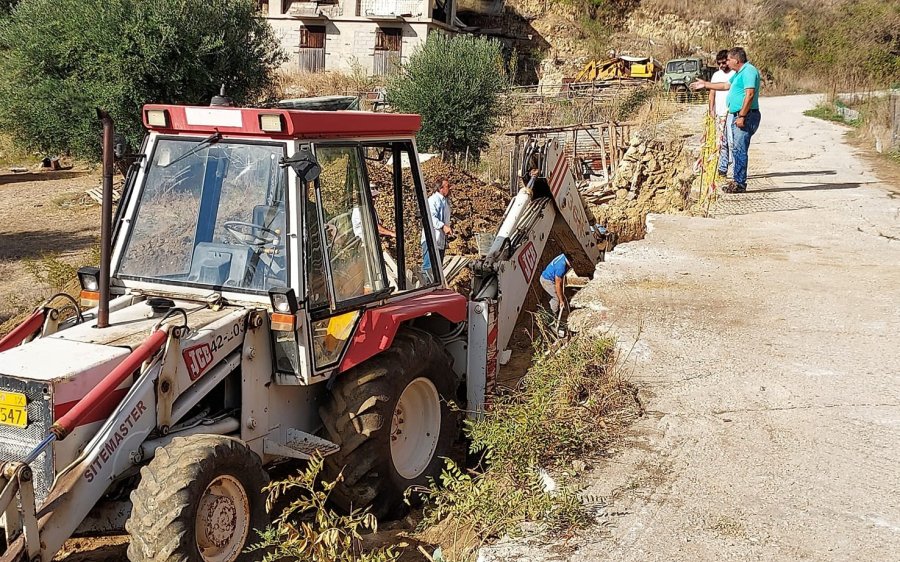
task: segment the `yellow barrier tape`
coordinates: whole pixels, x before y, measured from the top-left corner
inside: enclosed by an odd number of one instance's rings
[[[703,209],[705,215],[708,215],[710,207],[716,202],[720,188],[717,184],[717,174],[719,151],[717,139],[716,120],[707,113],[704,119],[704,132],[700,157],[697,166],[700,176],[700,192],[699,207]]]

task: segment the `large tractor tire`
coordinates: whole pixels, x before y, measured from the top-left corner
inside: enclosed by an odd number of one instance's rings
[[[458,416],[450,410],[447,402],[455,397],[456,378],[451,368],[451,359],[439,341],[429,333],[411,329],[402,329],[397,334],[391,348],[370,360],[338,376],[329,401],[320,408],[320,414],[330,439],[342,447],[338,452],[325,457],[324,477],[332,481],[342,472],[342,479],[332,491],[331,498],[342,509],[349,510],[371,506],[374,514],[381,519],[401,516],[406,509],[404,493],[410,486],[427,486],[429,477],[437,478],[454,442],[458,429]]]
[[[130,562],[243,562],[260,558],[242,551],[257,537],[255,530],[265,528],[268,521],[262,489],[269,481],[258,456],[240,441],[225,436],[209,435],[196,435],[173,439],[171,443],[159,449],[151,462],[141,470],[141,482],[131,495],[133,511],[125,526],[131,538],[127,552]]]

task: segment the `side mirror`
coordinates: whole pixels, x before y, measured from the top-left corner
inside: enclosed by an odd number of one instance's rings
[[[131,148],[125,135],[116,132],[113,137],[113,152],[116,160],[121,160],[127,155],[131,153]]]
[[[321,170],[315,156],[310,149],[309,145],[301,145],[298,151],[289,158],[281,160],[281,167],[291,167],[295,172],[299,178],[306,182],[314,181],[319,177]]]

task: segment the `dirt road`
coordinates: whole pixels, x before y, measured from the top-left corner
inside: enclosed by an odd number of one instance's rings
[[[641,387],[648,413],[612,458],[598,467],[588,482],[588,492],[608,498],[601,525],[568,544],[525,548],[502,546],[483,553],[482,560],[889,560],[900,554],[900,287],[900,187],[880,183],[874,171],[843,139],[845,128],[801,115],[815,104],[813,96],[762,99],[763,123],[752,144],[748,193],[722,197],[713,219],[655,216],[647,239],[616,248],[596,279],[576,299],[585,308],[578,319],[586,329],[612,329],[630,356],[626,364]]]
[[[53,258],[73,267],[88,265],[92,246],[99,245],[99,207],[85,195],[85,190],[99,185],[98,174],[85,169],[54,172],[16,174],[0,173],[0,324],[25,310],[29,310],[39,302],[53,293],[55,289],[29,273],[26,260],[34,260],[39,270],[48,264],[41,262],[42,258]]]

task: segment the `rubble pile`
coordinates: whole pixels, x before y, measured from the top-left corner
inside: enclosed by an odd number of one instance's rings
[[[617,235],[620,243],[642,238],[646,230],[646,217],[648,213],[685,211],[692,178],[688,167],[682,161],[682,142],[678,140],[668,142],[644,139],[638,133],[632,136],[622,160],[610,181],[592,182],[582,188],[581,192],[586,203],[594,214],[598,222]]]

